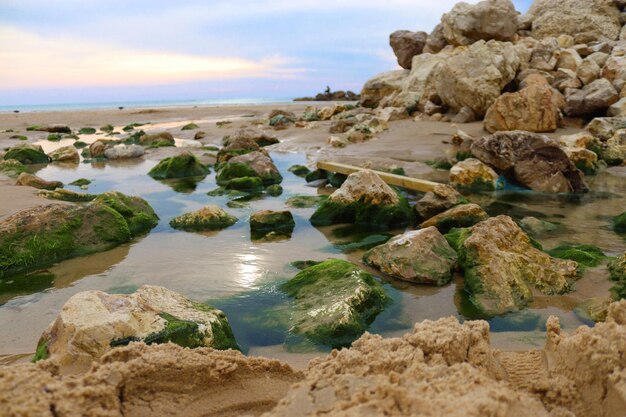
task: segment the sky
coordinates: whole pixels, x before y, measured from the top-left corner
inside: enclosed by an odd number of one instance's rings
[[[430,31],[439,22],[441,15],[451,9],[457,0],[261,0],[0,0],[0,105],[166,100],[201,100],[231,98],[287,98],[315,94],[326,88],[359,91],[365,81],[380,72],[398,68],[388,41],[388,34],[399,29]],[[526,11],[531,0],[513,0],[518,10]]]

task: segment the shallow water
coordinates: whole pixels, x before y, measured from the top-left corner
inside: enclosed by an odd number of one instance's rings
[[[154,180],[146,174],[157,162],[143,159],[124,162],[70,165],[50,164],[36,173],[45,179],[62,181],[67,184],[79,178],[93,179],[88,191],[93,194],[113,190],[144,197],[154,208],[162,221],[148,235],[107,252],[66,261],[27,277],[14,277],[0,281],[0,328],[4,329],[0,343],[0,361],[23,360],[22,354],[33,352],[40,334],[54,318],[65,301],[72,295],[84,290],[101,290],[114,293],[129,293],[144,284],[164,286],[199,301],[209,302],[221,308],[227,313],[238,341],[245,352],[284,358],[287,351],[294,358],[310,356],[313,347],[291,342],[286,338],[287,330],[283,323],[273,323],[269,314],[271,309],[284,305],[285,299],[276,289],[277,284],[293,276],[297,271],[289,263],[298,260],[322,260],[332,256],[359,263],[364,249],[343,253],[340,244],[366,236],[344,227],[313,228],[307,220],[315,209],[291,209],[297,223],[292,239],[272,242],[251,241],[247,219],[254,210],[286,208],[284,201],[292,195],[313,195],[330,192],[306,186],[304,180],[286,171],[289,166],[307,162],[304,155],[273,153],[273,157],[283,176],[284,195],[251,201],[248,208],[225,208],[241,220],[232,227],[216,233],[199,234],[175,231],[168,224],[172,218],[211,203],[226,207],[228,197],[210,197],[206,193],[216,188],[214,172],[197,184]],[[624,211],[626,190],[625,170],[615,168],[588,179],[593,192],[581,197],[550,196],[519,190],[468,196],[483,206],[492,215],[507,214],[517,219],[530,215],[561,224],[563,228],[538,239],[547,249],[562,243],[584,243],[597,245],[609,255],[617,255],[626,250],[626,241],[609,229],[610,218]],[[604,266],[588,270],[577,283],[575,292],[561,296],[537,296],[528,310],[490,319],[495,344],[510,350],[542,345],[545,320],[550,314],[558,315],[566,329],[583,323],[571,310],[580,302],[589,297],[606,294],[610,286]],[[371,325],[371,331],[389,336],[402,334],[416,322],[452,315],[460,319],[473,318],[463,308],[463,279],[458,275],[451,285],[441,288],[415,285],[379,275],[395,302]]]

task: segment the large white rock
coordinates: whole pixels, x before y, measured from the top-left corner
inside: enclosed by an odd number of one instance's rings
[[[512,40],[517,31],[518,26],[517,13],[513,4],[510,0],[485,0],[473,5],[463,2],[457,3],[449,13],[444,14],[441,20],[443,29],[443,35],[448,42],[453,45],[469,45],[479,40],[494,40],[507,41]]]
[[[409,70],[399,70],[395,71],[391,71],[379,74],[366,82],[361,92],[360,102],[365,107],[375,108],[379,105],[382,99],[394,93],[397,93],[401,91],[404,83],[409,74]]]

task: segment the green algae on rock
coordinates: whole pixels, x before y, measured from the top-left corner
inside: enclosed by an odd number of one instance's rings
[[[288,198],[285,203],[288,207],[297,208],[310,208],[318,206],[323,201],[328,197],[322,195],[314,196],[309,196],[297,195]]]
[[[339,243],[334,245],[334,247],[345,253],[353,252],[359,250],[367,250],[379,245],[386,243],[392,236],[387,234],[371,234],[361,239],[350,242]]]
[[[261,239],[266,237],[281,236],[290,237],[295,227],[295,222],[290,211],[278,211],[264,210],[253,213],[250,219],[250,223],[251,235],[253,239]]]
[[[510,217],[502,215],[481,222],[470,228],[454,229],[446,235],[446,239],[457,252],[459,264],[464,271],[465,289],[469,294],[469,300],[482,314],[497,315],[523,308],[533,299],[531,286],[547,295],[562,294],[571,290],[571,282],[578,277],[578,264],[573,261],[553,258],[533,246],[530,239]]]
[[[194,130],[199,128],[199,126],[197,124],[193,123],[189,123],[185,125],[180,129],[183,131],[190,130]]]
[[[275,184],[268,186],[265,190],[266,194],[275,197],[282,195],[283,191],[283,187],[279,184]]]
[[[615,284],[611,289],[612,296],[616,300],[622,299],[626,299],[626,253],[621,256],[613,260],[608,264],[608,269],[610,274],[609,279],[615,282]]]
[[[344,223],[349,223],[382,229],[405,226],[412,220],[412,211],[407,200],[390,187],[375,173],[369,170],[365,170],[351,174],[340,188],[332,194],[325,200],[311,217],[310,222],[315,226],[323,226]]]
[[[282,176],[269,156],[262,152],[258,151],[254,151],[241,155],[232,157],[224,164],[220,165],[216,180],[219,185],[227,185],[232,179],[244,177],[259,177],[265,186],[282,183]]]
[[[138,138],[139,143],[144,146],[150,146],[156,143],[160,143],[162,147],[166,144],[173,146],[175,145],[175,140],[172,134],[168,132],[159,132],[161,133],[139,135]]]
[[[100,127],[100,130],[105,133],[110,134],[113,132],[114,128],[114,126],[110,124],[107,124]]]
[[[110,207],[123,216],[128,225],[128,227],[132,236],[140,235],[148,232],[158,224],[159,218],[156,214],[153,209],[145,200],[140,197],[132,196],[128,196],[120,192],[111,191],[99,195],[94,201],[94,203],[104,205]]]
[[[38,145],[23,143],[14,146],[9,149],[4,156],[4,160],[16,160],[25,165],[32,164],[43,164],[47,163],[51,160],[44,152],[42,147]]]
[[[20,162],[14,159],[10,159],[6,160],[0,160],[0,171],[10,177],[16,177],[25,172],[29,172],[28,168]]]
[[[225,188],[229,190],[235,190],[247,192],[258,192],[263,190],[263,184],[262,180],[258,177],[251,176],[242,177],[234,178],[230,180],[226,183]]]
[[[457,254],[444,237],[434,226],[424,229],[406,232],[393,238],[386,243],[376,247],[367,252],[363,257],[364,262],[379,269],[386,274],[407,281],[422,284],[431,284],[442,286],[450,283],[457,261]]]
[[[602,252],[602,250],[596,246],[590,245],[561,245],[545,252],[552,256],[552,257],[576,261],[581,267],[594,267],[600,264],[604,260],[609,258]]]
[[[70,183],[70,185],[76,186],[81,188],[86,187],[91,184],[92,181],[88,179],[82,178],[80,178]]]
[[[433,226],[437,228],[441,233],[446,233],[454,228],[470,227],[488,218],[488,214],[479,206],[475,204],[459,204],[431,218],[420,224],[420,228],[425,228]]]
[[[309,168],[303,165],[293,165],[287,170],[290,172],[299,177],[306,177],[311,171]]]
[[[143,341],[147,344],[171,342],[187,348],[212,347],[216,349],[238,349],[232,330],[224,313],[210,306],[192,301],[177,293],[161,287],[143,286],[130,295],[113,295],[98,291],[88,291],[79,293],[70,298],[63,307],[57,317],[43,333],[38,344],[37,359],[50,358],[56,360],[62,366],[84,367],[90,365],[92,360],[97,359],[116,346],[122,346],[134,341]]]
[[[239,219],[229,214],[219,207],[215,205],[209,205],[193,212],[184,214],[173,219],[169,223],[172,228],[187,231],[203,231],[220,230],[228,227],[236,223]]]
[[[294,300],[293,311],[291,315],[291,333],[303,335],[312,342],[336,348],[348,346],[364,333],[380,312],[382,312],[389,300],[382,285],[369,274],[347,261],[332,259],[307,268],[298,273],[295,277],[283,284],[280,288]]]
[[[61,188],[58,188],[53,191],[43,190],[37,193],[40,196],[48,199],[55,200],[73,202],[88,202],[93,200],[98,197],[98,195],[72,191]]]
[[[204,177],[211,171],[208,167],[200,163],[199,161],[192,153],[185,151],[178,155],[166,158],[162,160],[154,167],[149,171],[148,175],[155,179],[167,179],[193,177]]]
[[[626,212],[623,213],[613,218],[613,230],[618,233],[622,234],[626,234]]]
[[[84,127],[79,129],[78,134],[83,135],[89,135],[94,134],[96,133],[96,129],[91,127]]]

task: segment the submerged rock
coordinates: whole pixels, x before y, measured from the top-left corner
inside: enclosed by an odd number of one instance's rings
[[[38,195],[44,198],[55,200],[73,202],[88,202],[93,200],[98,197],[97,195],[78,192],[61,188],[58,188],[53,191],[43,190],[37,193]]]
[[[169,157],[162,160],[154,167],[149,171],[148,175],[155,179],[166,179],[192,177],[205,177],[210,171],[208,167],[200,163],[199,161],[192,153],[185,151],[175,156]]]
[[[484,190],[491,191],[501,188],[498,174],[489,166],[477,159],[473,158],[468,158],[457,163],[451,168],[449,177],[451,185],[461,188],[471,190]]]
[[[310,219],[311,223],[315,226],[322,226],[343,223],[351,223],[383,228],[389,228],[408,224],[412,216],[411,210],[406,199],[400,196],[375,173],[368,170],[363,170],[349,175],[341,187],[332,194],[323,202]]]
[[[447,285],[452,280],[452,273],[456,265],[457,255],[455,251],[448,243],[442,234],[434,227],[406,232],[393,238],[386,243],[370,250],[363,256],[363,260],[368,264],[377,268],[386,274],[407,281],[422,284],[433,284],[439,286]]]
[[[43,333],[38,343],[36,360],[49,358],[55,360],[59,365],[78,368],[86,367],[116,346],[122,346],[134,341],[142,341],[147,344],[174,343],[187,348],[210,347],[218,349],[237,349],[237,345],[227,319],[223,312],[210,306],[192,301],[181,295],[165,288],[145,285],[130,295],[113,295],[98,291],[88,291],[79,293],[71,297],[62,308],[58,316]]]
[[[128,227],[132,236],[140,235],[148,232],[158,224],[159,218],[151,206],[143,198],[135,196],[128,196],[120,192],[113,191],[106,192],[98,196],[93,203],[104,205],[110,207],[123,216],[128,225]]]
[[[71,162],[78,163],[80,160],[80,156],[78,152],[74,146],[69,145],[62,147],[56,149],[49,154],[49,156],[53,162]]]
[[[537,236],[541,235],[558,230],[559,229],[559,225],[539,219],[532,216],[528,216],[521,219],[519,223],[523,230],[533,236]]]
[[[421,228],[435,227],[443,233],[445,233],[454,228],[468,227],[487,219],[489,216],[481,207],[476,204],[460,204],[449,209],[437,215],[432,217],[420,224]]]
[[[309,168],[303,165],[293,165],[287,170],[290,172],[299,177],[305,178],[311,171]]]
[[[143,156],[145,152],[144,148],[138,145],[130,144],[132,145],[120,144],[105,150],[104,155],[107,159],[111,160],[126,159],[137,158]]]
[[[4,161],[15,160],[23,164],[44,164],[49,162],[50,158],[44,153],[43,148],[39,145],[23,143],[12,146],[4,155]]]
[[[518,183],[535,191],[552,193],[583,192],[589,191],[583,174],[568,157],[566,153],[560,148],[558,142],[543,135],[520,131],[500,132],[475,140],[471,146],[472,153],[475,157],[518,182]]]
[[[63,187],[63,183],[59,181],[47,181],[35,175],[23,172],[17,178],[15,185],[20,186],[28,186],[33,187],[39,189],[49,190],[53,190]]]
[[[251,234],[253,239],[259,239],[267,237],[283,236],[290,237],[295,227],[295,222],[290,211],[279,211],[263,210],[252,214],[250,218],[250,224]]]
[[[382,285],[369,274],[350,263],[342,260],[332,259],[305,269],[279,288],[294,299],[290,333],[303,335],[312,342],[333,347],[341,347],[348,346],[363,333],[385,307],[389,300]]]
[[[420,218],[424,220],[428,219],[440,213],[445,211],[454,206],[468,202],[465,198],[453,188],[447,185],[441,184],[437,184],[433,190],[426,193],[423,198],[417,201],[415,205],[415,208]]]
[[[577,278],[578,266],[574,261],[553,258],[533,246],[530,239],[510,217],[504,215],[486,220],[468,229],[457,229],[445,236],[457,251],[460,265],[464,269],[465,289],[469,294],[470,302],[484,314],[501,314],[523,308],[532,300],[532,286],[546,295],[562,294],[571,290],[571,281]]]
[[[298,196],[293,196],[287,199],[285,203],[286,206],[296,208],[310,208],[315,207],[320,204],[327,197],[323,196],[312,196],[296,195]]]
[[[172,228],[187,231],[201,231],[220,230],[226,228],[235,224],[238,220],[237,218],[229,214],[219,207],[215,205],[209,205],[190,213],[186,213],[171,220],[169,224]]]

